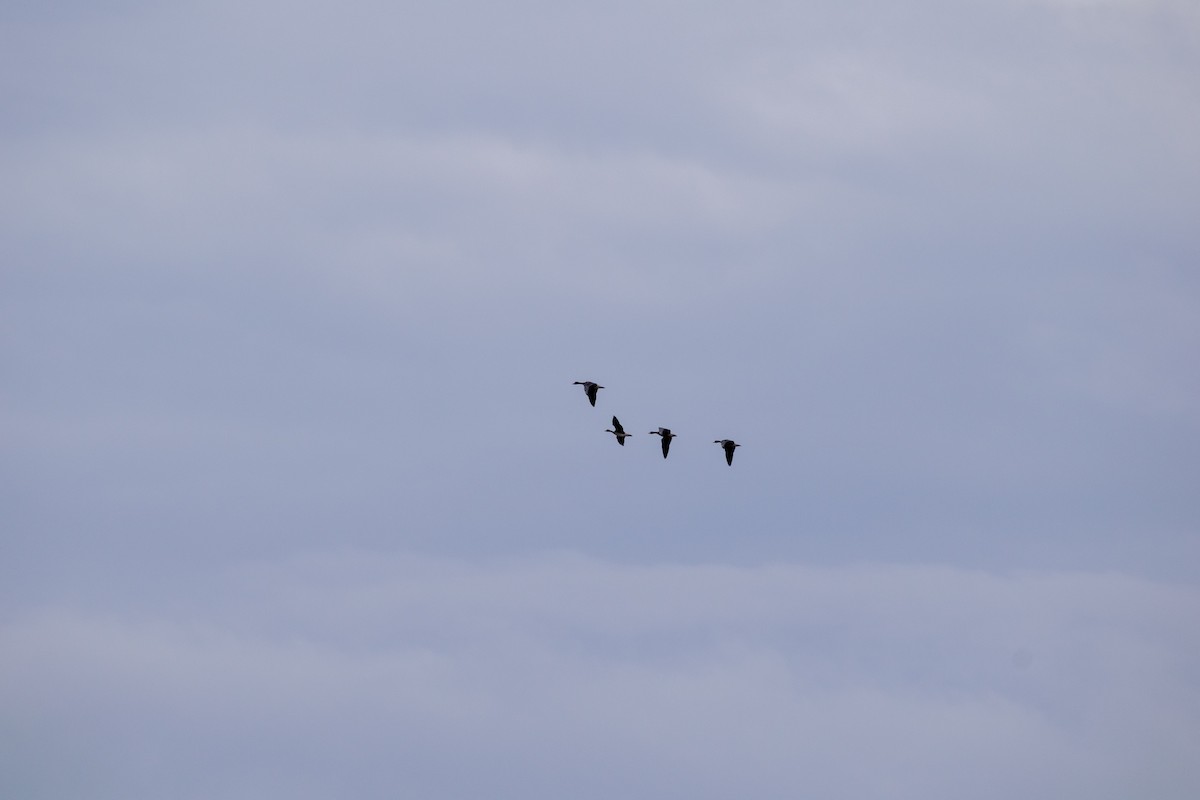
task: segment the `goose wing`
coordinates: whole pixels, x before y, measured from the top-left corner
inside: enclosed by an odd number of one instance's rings
[[[612,421],[614,431],[618,436],[619,439],[625,432],[622,426],[617,417],[613,416]]]

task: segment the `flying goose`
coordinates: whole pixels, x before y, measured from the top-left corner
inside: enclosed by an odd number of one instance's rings
[[[664,459],[667,457],[671,441],[676,435],[671,432],[670,429],[660,427],[657,431],[651,431],[650,434],[662,436],[662,450]]]
[[[722,440],[714,440],[714,443],[718,443],[723,447],[727,464],[731,466],[734,453],[734,449],[740,445],[732,440],[724,439]]]
[[[598,390],[606,387],[601,386],[594,382],[588,381],[581,382],[576,380],[572,385],[582,385],[587,396],[592,406],[594,407],[596,403],[597,395]]]
[[[606,429],[606,431],[614,434],[619,445],[624,446],[626,438],[632,435],[625,432],[617,417],[613,416],[612,421],[613,429]]]

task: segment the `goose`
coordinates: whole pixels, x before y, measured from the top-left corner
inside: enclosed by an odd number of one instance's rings
[[[671,432],[670,429],[660,427],[657,431],[651,431],[650,434],[662,436],[662,450],[664,459],[667,457],[671,441],[676,435]]]
[[[727,464],[731,466],[734,453],[734,449],[740,445],[732,440],[724,439],[722,440],[714,440],[714,443],[718,443],[723,447]]]
[[[592,406],[594,407],[596,403],[598,389],[606,388],[594,382],[588,381],[581,382],[576,380],[572,385],[582,385],[587,396]]]
[[[619,445],[624,446],[626,438],[632,435],[625,432],[617,417],[613,416],[612,421],[613,429],[606,429],[606,431],[614,434]]]

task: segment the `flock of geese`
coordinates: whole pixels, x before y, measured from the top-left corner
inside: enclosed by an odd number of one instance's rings
[[[651,431],[648,435],[659,435],[661,439],[661,446],[664,460],[668,455],[672,439],[676,436],[670,429],[660,427],[655,431]],[[591,405],[595,406],[599,389],[606,388],[592,381],[575,381],[572,385],[581,385]],[[613,434],[619,445],[624,446],[626,438],[632,435],[626,432],[616,416],[612,416],[612,428],[605,431]],[[729,439],[720,439],[713,442],[721,445],[724,452],[727,464],[731,466],[735,449],[741,445]]]

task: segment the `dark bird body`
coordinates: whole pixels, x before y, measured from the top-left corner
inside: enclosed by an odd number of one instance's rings
[[[597,395],[599,389],[606,388],[594,382],[588,381],[581,382],[576,380],[572,385],[582,385],[591,405],[594,407],[596,403]]]
[[[613,416],[612,421],[613,429],[606,429],[606,431],[614,434],[619,445],[624,446],[626,438],[630,436],[631,434],[625,432],[617,417]]]
[[[651,431],[650,434],[655,435],[660,435],[662,438],[662,449],[664,460],[668,455],[671,441],[676,435],[671,432],[670,429],[660,427],[657,431]]]
[[[741,446],[732,440],[725,439],[723,440],[714,440],[714,443],[717,443],[721,445],[725,453],[727,464],[731,466],[735,448]]]

